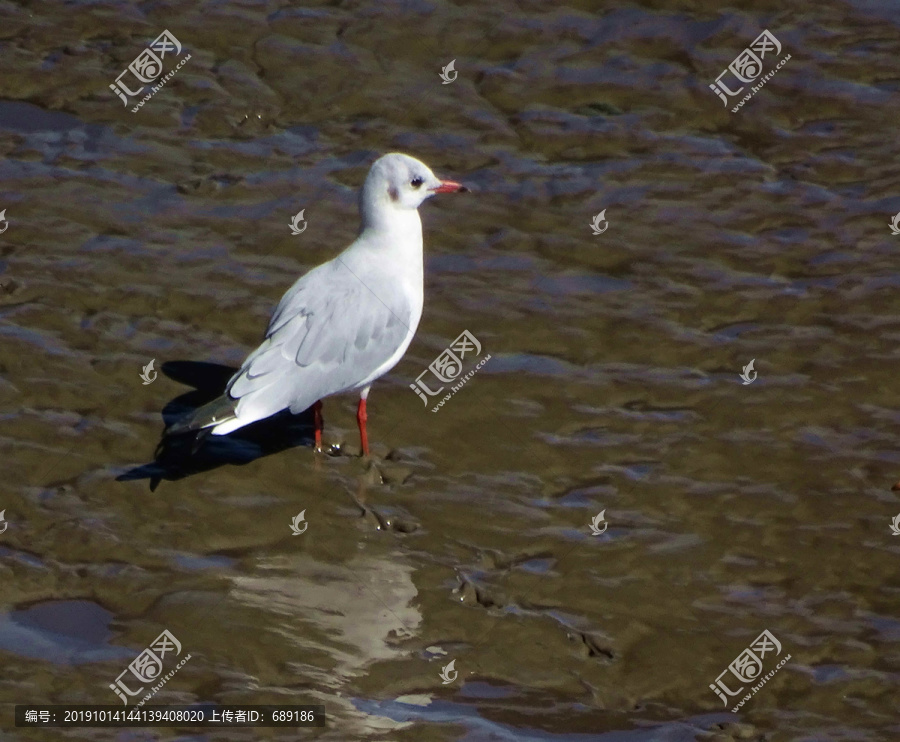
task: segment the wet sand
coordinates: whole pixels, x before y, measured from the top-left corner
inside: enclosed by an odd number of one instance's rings
[[[0,536],[0,725],[3,739],[186,740],[184,730],[32,730],[12,727],[16,703],[116,704],[109,684],[165,629],[192,658],[149,703],[323,704],[329,720],[323,729],[198,730],[192,740],[657,740],[887,741],[897,739],[899,542],[890,532],[900,499],[889,487],[900,477],[900,401],[893,367],[899,334],[897,240],[887,224],[899,210],[897,18],[892,4],[831,2],[795,9],[750,2],[739,13],[710,2],[632,6],[503,2],[489,6],[397,3],[287,7],[245,2],[203,6],[177,1],[163,7],[34,4],[7,8],[0,30],[0,204],[10,225],[0,236],[0,507],[9,526]],[[277,300],[297,276],[340,251],[357,234],[356,191],[377,155],[399,149],[476,191],[425,204],[426,304],[418,334],[404,360],[372,390],[369,406],[372,460],[359,459],[353,396],[325,400],[327,457],[311,451],[309,417],[282,418],[202,448],[154,455],[164,420],[211,394],[257,344]],[[724,107],[708,85],[766,27],[792,57],[736,114]],[[166,28],[192,58],[135,114],[107,87]],[[786,664],[734,715],[708,686],[766,629],[777,638]],[[436,413],[408,387],[466,329],[492,358]],[[309,228],[293,237],[288,222],[302,208]],[[453,58],[458,77],[444,86],[438,73]],[[590,221],[604,208],[608,229],[594,236]],[[758,378],[745,386],[738,374],[753,359]],[[138,375],[152,358],[159,376],[148,385]],[[294,537],[289,524],[303,510],[308,530]],[[592,537],[590,523],[603,510],[606,531]],[[457,677],[445,685],[439,673],[453,659]]]

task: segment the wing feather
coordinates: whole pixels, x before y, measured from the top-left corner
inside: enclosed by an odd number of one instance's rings
[[[315,269],[298,280],[284,296],[273,314],[263,342],[247,359],[229,383],[228,394],[237,401],[237,422],[261,419],[288,407],[295,413],[304,410],[317,400],[329,395],[355,388],[390,360],[407,339],[413,311],[405,292],[384,290],[390,283],[389,276],[367,275],[368,282],[380,284],[370,288],[338,260]]]

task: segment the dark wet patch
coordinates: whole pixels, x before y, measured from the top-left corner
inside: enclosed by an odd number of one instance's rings
[[[10,548],[0,545],[0,558],[18,561],[23,564],[36,569],[48,569],[47,565],[37,556],[24,551]]]
[[[174,563],[181,568],[192,571],[213,570],[226,570],[232,568],[236,563],[234,559],[221,555],[206,555],[178,554],[171,557]]]
[[[75,116],[58,111],[45,110],[31,103],[11,101],[0,101],[0,129],[25,134],[30,134],[38,132],[61,132],[81,128],[85,125]]]
[[[41,603],[0,616],[0,649],[16,655],[63,665],[101,662],[133,656],[134,652],[126,648],[110,645],[109,640],[114,636],[108,625],[113,621],[113,614],[93,602],[85,600],[55,600]]]

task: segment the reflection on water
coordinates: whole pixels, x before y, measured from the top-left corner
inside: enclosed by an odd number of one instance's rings
[[[259,576],[236,576],[230,595],[236,601],[272,616],[278,627],[272,631],[283,646],[283,656],[294,658],[288,662],[288,673],[302,675],[317,685],[329,713],[342,713],[345,733],[365,734],[380,730],[399,729],[408,725],[370,717],[354,710],[351,691],[353,679],[364,677],[373,664],[380,661],[400,661],[408,652],[409,642],[415,639],[422,617],[413,603],[417,593],[411,578],[413,568],[400,559],[356,557],[341,565],[319,562],[307,557],[278,557],[259,564]],[[281,702],[288,702],[289,694],[284,694]]]

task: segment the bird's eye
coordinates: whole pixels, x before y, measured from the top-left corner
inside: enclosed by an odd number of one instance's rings
[[[420,188],[424,182],[424,179],[420,177],[414,177],[410,182],[411,186],[416,189]]]

